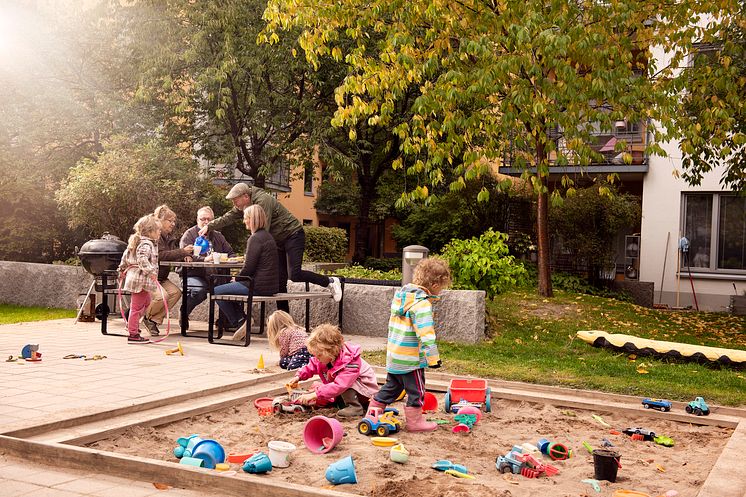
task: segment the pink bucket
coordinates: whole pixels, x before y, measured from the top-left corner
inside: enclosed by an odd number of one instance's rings
[[[312,452],[318,454],[326,453],[333,449],[342,439],[344,435],[344,429],[338,420],[322,416],[315,416],[307,421],[304,428],[303,437],[305,446]]]

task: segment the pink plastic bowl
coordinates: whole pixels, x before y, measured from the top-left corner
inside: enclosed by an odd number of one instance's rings
[[[303,437],[305,446],[312,452],[318,454],[326,453],[333,449],[342,439],[344,435],[344,430],[340,422],[335,419],[322,416],[315,416],[307,421],[304,428]]]

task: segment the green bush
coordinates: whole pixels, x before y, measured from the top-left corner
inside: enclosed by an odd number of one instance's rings
[[[553,289],[561,290],[572,293],[578,293],[614,299],[625,302],[634,302],[633,298],[629,293],[622,291],[617,291],[604,287],[595,286],[589,283],[586,278],[573,274],[556,272],[551,275]]]
[[[304,256],[304,261],[319,262],[344,262],[348,247],[348,243],[345,230],[338,228],[322,227],[304,226],[306,240]]]
[[[524,282],[527,277],[527,272],[521,263],[516,262],[514,257],[509,254],[506,234],[489,229],[479,237],[466,240],[453,240],[444,248],[442,255],[449,263],[452,273],[454,289],[472,289],[485,290],[490,298],[508,289]]]
[[[368,257],[363,262],[362,267],[383,272],[396,271],[401,272],[402,264],[402,260],[400,257],[390,258],[378,258]]]
[[[328,273],[351,278],[385,281],[401,281],[402,277],[401,271],[397,270],[384,271],[363,267],[358,265],[354,265],[349,267],[338,269]]]

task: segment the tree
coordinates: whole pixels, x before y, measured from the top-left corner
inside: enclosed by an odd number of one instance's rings
[[[639,197],[629,194],[620,194],[611,185],[596,185],[585,188],[578,188],[576,193],[565,199],[562,205],[552,206],[550,210],[550,223],[552,234],[561,238],[563,248],[570,249],[576,258],[585,261],[588,269],[588,279],[593,285],[598,282],[600,271],[611,261],[614,251],[613,242],[621,229],[639,226],[641,218],[641,203]]]
[[[683,178],[692,185],[699,185],[704,174],[722,165],[726,167],[721,179],[722,187],[742,192],[746,191],[746,1],[741,0],[739,10],[730,16],[726,16],[711,23],[693,48],[692,62],[682,73],[673,89],[677,94],[683,90],[682,102],[684,112],[680,113],[676,122],[675,135],[681,137]]]
[[[664,84],[684,57],[684,46],[693,38],[697,13],[707,10],[727,12],[733,2],[659,2],[655,0],[580,1],[575,2],[527,0],[520,2],[465,0],[454,2],[426,0],[398,1],[382,0],[330,2],[315,0],[270,0],[265,15],[269,31],[299,27],[306,58],[316,66],[324,56],[346,61],[352,72],[338,89],[335,124],[352,129],[361,122],[388,123],[395,115],[396,104],[414,88],[419,94],[413,106],[413,119],[396,127],[401,153],[413,159],[407,171],[426,175],[429,184],[442,184],[446,171],[454,172],[453,190],[463,190],[466,180],[486,174],[487,162],[507,158],[529,178],[537,194],[537,232],[539,256],[539,293],[549,297],[552,293],[549,265],[548,209],[549,197],[548,178],[550,165],[588,164],[598,157],[589,144],[593,130],[611,130],[615,120],[626,119],[637,122],[655,118],[663,127],[670,123],[672,110]],[[672,53],[669,66],[658,68],[651,58],[650,47],[658,45]],[[404,196],[404,200],[428,197],[429,190],[420,185]],[[348,49],[343,37],[353,38],[355,44]],[[648,152],[664,153],[654,142]],[[481,190],[477,199],[486,200],[489,192]],[[619,142],[616,150],[624,152],[626,144]],[[402,156],[393,166],[404,167]]]
[[[217,165],[234,164],[236,169],[252,177],[257,186],[264,187],[265,179],[287,164],[289,154],[311,156],[310,147],[300,151],[308,110],[307,94],[313,89],[307,83],[308,64],[293,55],[297,47],[292,43],[277,43],[271,48],[256,41],[264,25],[261,16],[266,4],[261,0],[207,1],[187,2],[171,0],[137,2],[121,8],[124,14],[144,19],[133,41],[133,49],[142,56],[142,81],[136,95],[144,101],[165,101],[174,116],[165,123],[166,134],[173,143],[186,142],[193,143],[195,154]]]
[[[105,151],[95,160],[84,159],[72,169],[56,195],[61,210],[66,214],[70,228],[97,237],[107,231],[125,240],[132,231],[132,227],[138,218],[152,211],[160,204],[167,204],[177,215],[179,225],[175,232],[180,233],[193,224],[196,210],[203,205],[219,205],[222,196],[208,179],[200,177],[200,167],[189,153],[162,144],[157,141],[141,144],[129,142],[123,138],[117,138],[104,144]]]

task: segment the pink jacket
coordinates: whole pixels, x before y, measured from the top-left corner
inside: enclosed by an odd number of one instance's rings
[[[296,374],[300,382],[316,375],[320,377],[322,384],[316,384],[315,389],[318,399],[328,401],[340,395],[348,389],[352,388],[361,395],[370,398],[379,390],[374,369],[360,356],[361,346],[354,344],[344,343],[338,356],[329,369],[328,364],[321,364],[316,357],[312,357],[307,365],[298,370]]]

